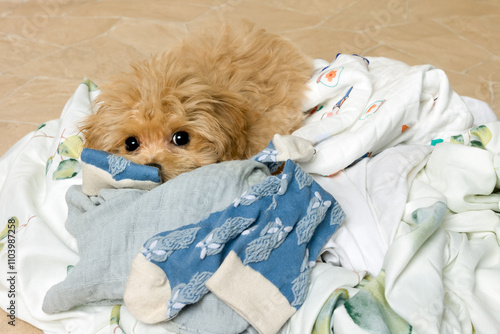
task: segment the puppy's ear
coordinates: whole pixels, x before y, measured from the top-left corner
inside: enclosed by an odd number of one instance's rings
[[[78,125],[79,130],[84,134],[85,140],[85,144],[84,142],[85,147],[90,147],[89,143],[93,142],[96,137],[93,133],[92,129],[95,128],[95,115],[89,115],[81,122]]]
[[[214,109],[213,114],[218,124],[222,137],[218,139],[221,146],[222,152],[221,160],[226,160],[245,159],[249,157],[248,147],[247,142],[252,139],[247,137],[247,130],[249,121],[248,103],[240,95],[230,92],[213,92],[212,94]]]
[[[103,132],[105,128],[100,125],[100,121],[98,116],[94,114],[86,117],[84,121],[79,124],[79,129],[84,135],[85,141],[84,143],[85,147],[97,149],[105,149],[105,145],[101,142],[104,137],[104,133]]]
[[[117,143],[120,139],[115,131],[111,130],[116,127],[117,122],[121,122],[121,119],[112,113],[98,112],[95,114],[89,115],[84,121],[79,124],[79,129],[84,135],[84,146],[88,148],[103,150],[111,152],[116,148]]]

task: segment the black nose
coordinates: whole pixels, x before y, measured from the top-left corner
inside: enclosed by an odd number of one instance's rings
[[[162,166],[156,163],[148,163],[145,165],[157,168],[161,173]]]

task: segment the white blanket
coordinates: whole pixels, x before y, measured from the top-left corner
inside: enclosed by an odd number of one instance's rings
[[[465,103],[451,88],[444,72],[429,65],[417,66],[410,66],[395,60],[384,58],[364,58],[359,56],[339,54],[333,63],[317,61],[318,71],[309,82],[309,90],[304,109],[313,108],[303,127],[294,132],[294,135],[310,140],[316,148],[316,154],[313,160],[300,165],[308,172],[327,176],[337,173],[361,157],[376,154],[387,148],[402,144],[431,144],[433,140],[440,140],[472,126],[473,119]]]
[[[366,81],[366,61],[361,57],[341,55],[331,66],[341,65],[344,69],[337,74],[344,78],[349,72],[348,65],[356,68],[345,85],[341,79],[336,87],[344,87],[337,95],[325,100],[324,111],[325,116],[321,121],[320,110],[310,117],[305,128],[297,133],[315,142],[317,157],[308,166],[312,172],[329,175],[345,167],[368,152],[384,152],[369,160],[365,160],[336,176],[340,183],[331,185],[331,191],[345,207],[348,217],[344,231],[326,247],[325,261],[344,266],[342,270],[350,280],[349,284],[356,284],[358,275],[353,271],[365,270],[375,275],[384,263],[384,257],[397,233],[402,233],[403,229],[398,230],[399,218],[404,212],[411,180],[425,161],[429,147],[414,146],[415,152],[406,148],[384,149],[396,144],[416,141],[422,144],[457,133],[454,129],[467,126],[471,120],[464,102],[450,90],[443,73],[428,66],[414,68],[382,59],[370,59],[371,65],[393,67],[394,77],[403,70],[412,74],[410,83],[420,83],[418,90],[427,100],[421,103],[412,93],[408,95],[416,99],[413,103],[391,96],[382,97],[387,101],[374,109],[366,108],[380,97],[368,95],[374,87],[383,86],[381,82],[374,86]],[[65,194],[70,185],[81,183],[78,158],[82,140],[76,124],[91,112],[91,101],[98,93],[94,84],[86,80],[76,91],[65,107],[60,119],[47,122],[21,140],[0,159],[0,229],[14,216],[18,223],[15,235],[15,267],[8,269],[7,236],[4,232],[0,237],[3,248],[0,252],[0,273],[15,272],[15,299],[8,298],[10,284],[3,279],[0,283],[0,307],[5,310],[15,300],[16,316],[50,333],[106,333],[124,331],[128,333],[166,333],[162,326],[147,326],[136,321],[124,307],[102,306],[84,306],[54,315],[47,315],[41,311],[42,302],[48,289],[65,278],[71,264],[79,260],[76,242],[64,227],[67,213]],[[335,105],[352,85],[351,94],[341,107],[338,117],[329,117],[328,105]],[[313,125],[332,126],[321,140],[314,136]],[[403,116],[388,111],[393,102],[410,110],[402,109]],[[393,177],[388,185],[379,176],[390,170]],[[330,71],[324,70],[311,80],[312,85],[319,77],[324,78]],[[429,91],[442,93],[433,109],[434,99]],[[403,89],[402,85],[391,84],[386,89]],[[325,178],[323,185],[328,189],[328,183],[337,178]],[[402,125],[410,127],[401,134]],[[394,129],[399,129],[396,136],[391,135]],[[325,158],[325,169],[319,168]],[[358,111],[344,112],[356,107]],[[394,200],[383,197],[394,195]],[[396,298],[395,303],[404,302]],[[340,124],[333,124],[336,118]]]
[[[464,137],[472,138],[479,133],[483,138],[471,143],[473,147],[447,143],[437,145],[424,168],[420,171],[412,185],[399,231],[400,236],[394,243],[394,249],[388,252],[385,259],[386,274],[386,296],[392,307],[412,325],[417,333],[472,333],[472,325],[476,333],[500,333],[500,291],[497,286],[500,281],[500,219],[498,215],[500,198],[497,188],[500,184],[500,122],[488,124],[479,131],[474,130],[465,133]],[[446,203],[448,210],[435,232],[427,227],[416,225],[412,213],[416,209],[432,205],[439,201]],[[476,148],[481,141],[485,148]],[[422,246],[414,249],[419,241]],[[421,232],[429,234],[425,238]]]

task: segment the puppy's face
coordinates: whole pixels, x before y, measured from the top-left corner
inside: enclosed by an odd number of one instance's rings
[[[86,147],[102,150],[125,157],[138,164],[151,165],[160,168],[162,180],[166,181],[182,173],[210,163],[241,158],[245,157],[246,138],[245,133],[246,124],[243,116],[246,106],[241,104],[239,97],[228,91],[215,90],[209,86],[189,80],[189,76],[176,82],[168,82],[162,74],[151,75],[150,69],[140,69],[136,68],[134,72],[102,87],[102,92],[96,102],[97,112],[86,119],[82,126],[86,142]]]

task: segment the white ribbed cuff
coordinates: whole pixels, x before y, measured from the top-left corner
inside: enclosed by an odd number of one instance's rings
[[[254,270],[250,266],[245,266],[237,255],[232,250],[218,269],[206,283],[207,288],[250,323],[260,334],[272,334],[277,333],[287,320],[295,313],[296,309],[291,306],[289,302],[279,289],[260,273]]]

